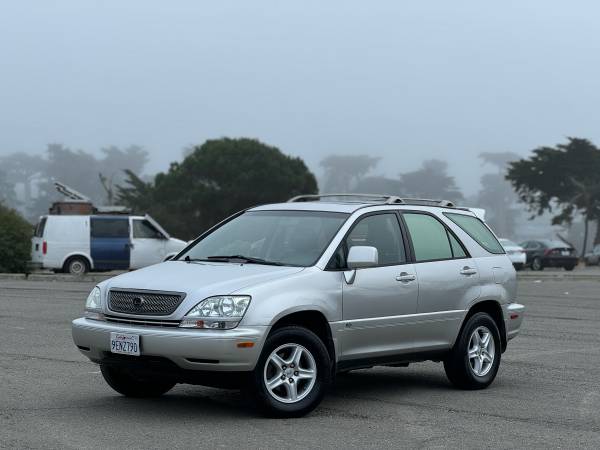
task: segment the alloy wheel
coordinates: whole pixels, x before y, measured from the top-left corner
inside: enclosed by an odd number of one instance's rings
[[[469,340],[468,351],[469,364],[472,371],[476,376],[481,377],[486,376],[493,366],[495,355],[495,345],[493,336],[490,330],[484,326],[480,326],[474,330]]]
[[[298,344],[289,343],[280,346],[271,353],[265,363],[263,381],[270,395],[277,400],[283,403],[295,403],[305,398],[312,390],[317,379],[317,369],[315,360],[312,354],[304,347]]]

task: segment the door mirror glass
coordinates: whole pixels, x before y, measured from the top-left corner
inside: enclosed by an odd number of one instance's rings
[[[373,267],[377,266],[379,262],[378,252],[377,248],[370,246],[352,246],[349,251],[347,261],[347,265],[349,269],[353,269]]]

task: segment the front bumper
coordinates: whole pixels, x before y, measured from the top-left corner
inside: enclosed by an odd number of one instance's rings
[[[138,334],[140,338],[140,351],[142,356],[166,358],[182,369],[204,371],[249,371],[254,369],[270,327],[263,326],[252,326],[240,327],[230,330],[205,330],[128,325],[111,323],[83,318],[72,321],[72,334],[74,342],[81,352],[91,360],[98,363],[111,357],[110,348],[110,332]],[[237,344],[243,342],[254,342],[252,347],[238,348]],[[133,361],[137,356],[131,356]]]
[[[526,262],[526,254],[524,253],[508,253],[509,258],[513,264],[519,264],[524,265]]]
[[[507,340],[510,340],[517,336],[520,331],[523,320],[524,313],[525,309],[524,305],[517,303],[511,303],[504,306],[504,315],[506,328]]]

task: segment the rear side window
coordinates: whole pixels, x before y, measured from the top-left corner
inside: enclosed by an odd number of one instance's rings
[[[129,237],[129,222],[127,218],[91,218],[91,237],[98,238],[120,238]]]
[[[448,233],[454,258],[463,258],[467,257],[466,253],[463,248],[458,241],[452,234]]]
[[[450,219],[487,251],[494,254],[504,254],[505,252],[503,248],[496,238],[486,225],[478,218],[473,216],[451,213],[444,213],[445,216]]]
[[[35,229],[34,236],[37,237],[43,237],[46,224],[47,220],[47,217],[43,217],[37,225]]]
[[[436,260],[453,259],[453,253],[447,231],[443,224],[433,217],[427,214],[411,213],[404,213],[403,216],[407,225],[412,241],[415,254],[415,258],[417,262]]]

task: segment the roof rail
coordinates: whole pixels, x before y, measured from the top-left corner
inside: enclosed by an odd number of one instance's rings
[[[455,204],[451,201],[447,200],[426,199],[412,198],[402,198],[403,202],[407,204],[426,206],[435,206],[451,208],[456,208]]]
[[[384,194],[354,194],[321,194],[299,195],[288,200],[288,202],[298,202],[319,201],[323,199],[333,199],[338,198],[348,202],[368,203],[401,204],[427,206],[437,206],[441,207],[454,208],[455,204],[448,200],[423,199],[415,198],[405,198],[397,196]]]
[[[380,203],[389,204],[404,203],[403,199],[397,196],[390,195],[370,194],[358,194],[354,193],[352,194],[321,194],[299,195],[288,200],[288,202],[297,202],[320,201],[321,199],[332,198],[340,198],[345,200],[343,201],[362,203]]]

